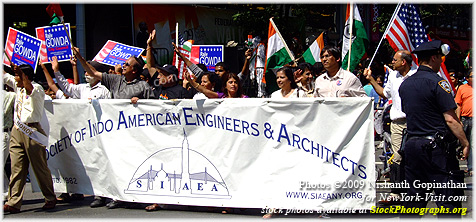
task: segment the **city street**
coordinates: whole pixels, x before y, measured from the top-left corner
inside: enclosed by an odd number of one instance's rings
[[[54,210],[46,211],[40,210],[44,203],[41,193],[32,193],[30,184],[28,182],[26,189],[21,213],[13,214],[8,213],[3,215],[5,219],[24,219],[67,218],[75,218],[79,219],[88,218],[117,218],[126,219],[149,218],[172,219],[239,219],[252,220],[261,219],[262,214],[260,209],[229,209],[227,213],[222,213],[223,208],[202,207],[173,205],[165,205],[163,210],[152,212],[146,212],[144,209],[147,204],[137,204],[131,207],[127,208],[107,209],[106,207],[94,208],[90,208],[89,205],[93,200],[93,196],[87,196],[84,200],[58,204]],[[329,214],[330,218],[350,219],[361,218],[370,218],[374,219],[378,218],[395,220],[394,219],[398,218],[398,214],[371,214],[368,212],[365,214]],[[465,190],[465,194],[469,200],[463,203],[463,208],[468,208],[466,214],[463,218],[472,218],[472,177],[466,177],[465,181],[468,185],[469,189]],[[272,218],[281,219],[289,219],[318,218],[320,214],[301,214],[277,215]],[[376,165],[380,166],[383,164],[378,157],[383,150],[377,148],[375,153],[376,161]],[[381,189],[377,189],[377,200],[380,196],[380,193],[388,193],[390,190]],[[436,218],[436,216],[427,213],[423,218]],[[460,162],[460,169],[466,169],[465,162]],[[429,202],[428,207],[436,207],[435,202]],[[385,206],[376,205],[379,207],[389,207]]]
[[[461,220],[472,220],[472,162],[473,70],[473,2],[448,2],[425,4],[406,2],[268,2],[167,2],[163,1],[114,3],[9,1],[2,4],[4,50],[3,54],[4,144],[4,178],[11,178],[9,198],[2,195],[5,209],[0,220],[78,220],[153,219],[166,220],[201,219],[276,220],[327,219],[356,220],[444,219],[461,214]],[[71,195],[71,200],[60,192],[76,192],[88,195]],[[109,197],[106,202],[95,200],[95,195]],[[55,203],[54,197],[68,200]]]

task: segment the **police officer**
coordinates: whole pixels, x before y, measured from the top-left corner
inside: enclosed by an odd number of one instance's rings
[[[426,207],[428,200],[435,201],[438,207],[442,206],[449,209],[461,207],[461,201],[449,201],[448,197],[462,195],[464,190],[451,188],[426,189],[419,186],[428,183],[443,185],[447,185],[447,182],[462,183],[463,177],[459,170],[459,163],[456,157],[456,148],[448,145],[451,138],[459,140],[464,151],[464,159],[468,158],[469,144],[461,125],[455,113],[456,105],[452,96],[450,84],[437,74],[442,62],[442,57],[449,53],[449,48],[446,44],[442,45],[441,41],[436,40],[429,42],[423,43],[413,51],[418,56],[419,66],[417,72],[402,83],[399,90],[402,102],[402,109],[407,118],[407,125],[408,139],[405,144],[404,153],[406,158],[405,177],[410,186],[407,192],[408,196],[414,196],[413,201],[404,201],[404,208],[417,207]],[[428,198],[433,190],[437,199]],[[438,214],[439,218],[448,214]]]

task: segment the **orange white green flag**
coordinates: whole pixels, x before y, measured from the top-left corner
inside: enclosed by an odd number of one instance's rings
[[[320,62],[320,53],[321,51],[324,47],[325,46],[324,41],[324,32],[322,32],[319,36],[303,54],[303,59],[307,62],[311,64],[315,64],[316,62]]]
[[[269,93],[278,89],[275,76],[271,70],[272,69],[277,69],[294,60],[293,56],[289,50],[284,40],[279,32],[275,26],[271,18],[270,20],[268,34],[268,39],[266,59],[265,69],[266,71],[265,75],[265,79]]]
[[[346,70],[353,71],[357,66],[364,55],[366,51],[367,46],[369,42],[359,11],[356,5],[352,3],[353,13],[353,20],[350,16],[351,12],[351,4],[347,4],[347,9],[346,22],[344,30],[342,50],[342,57],[343,59],[342,64],[342,68]],[[349,61],[349,53],[350,55],[350,64]],[[352,33],[349,32],[352,28]],[[352,27],[349,26],[353,23]]]

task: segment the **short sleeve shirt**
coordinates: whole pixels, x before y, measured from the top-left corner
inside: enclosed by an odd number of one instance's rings
[[[25,88],[19,88],[16,84],[15,77],[9,74],[5,73],[4,76],[4,83],[8,85],[13,88],[16,94],[16,99],[14,109],[15,116],[23,123],[31,123],[40,122],[43,116],[44,108],[44,103],[45,93],[41,85],[31,81],[33,87],[32,91],[30,95],[28,95]]]
[[[362,87],[360,80],[352,73],[347,71],[340,68],[338,72],[332,77],[328,76],[327,72],[317,78],[315,82],[315,90],[314,97],[340,97],[344,96],[349,97],[366,97],[367,95]]]
[[[472,117],[473,97],[473,88],[469,84],[465,84],[460,86],[455,97],[455,101],[461,108],[461,116],[470,117]]]
[[[398,91],[403,81],[412,75],[417,71],[416,69],[412,69],[404,76],[402,76],[399,71],[394,70],[389,73],[387,82],[383,90],[383,93],[387,99],[392,99],[392,106],[390,110],[390,119],[393,120],[404,118],[406,117],[405,113],[402,111],[401,104],[401,99],[399,94]]]
[[[403,112],[406,114],[407,120],[407,126],[408,134],[414,136],[423,136],[432,135],[438,132],[447,132],[447,126],[444,118],[443,113],[456,108],[455,102],[451,93],[451,85],[431,69],[425,66],[420,66],[417,72],[405,80],[401,85],[399,89],[399,94],[401,98]]]
[[[134,97],[138,97],[140,99],[146,99],[155,98],[152,89],[148,83],[144,81],[136,79],[130,82],[126,82],[125,76],[113,74],[103,73],[101,82],[111,93],[113,99],[130,99]]]

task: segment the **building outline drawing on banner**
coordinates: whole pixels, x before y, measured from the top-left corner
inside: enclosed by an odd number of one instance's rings
[[[183,197],[217,199],[231,199],[228,188],[217,168],[207,157],[197,151],[190,148],[186,133],[184,128],[184,138],[181,147],[170,147],[161,149],[148,157],[139,165],[129,183],[128,188],[124,190],[124,194],[136,194],[145,195]]]

